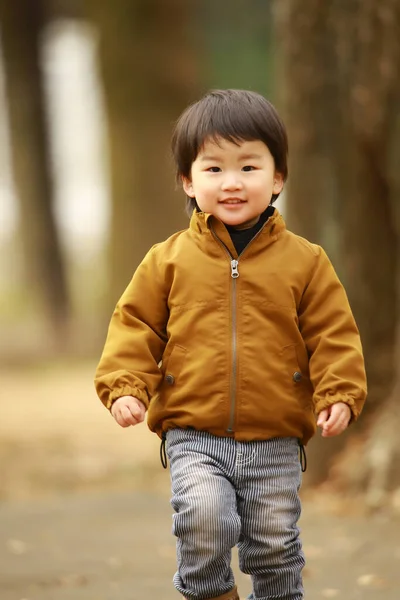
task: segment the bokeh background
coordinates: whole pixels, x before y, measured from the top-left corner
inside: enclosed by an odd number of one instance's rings
[[[211,88],[245,88],[263,93],[275,104],[287,124],[290,148],[289,179],[278,205],[291,229],[326,248],[346,288],[362,335],[369,383],[369,399],[361,420],[338,439],[324,440],[317,436],[308,447],[309,465],[303,488],[304,499],[328,510],[388,515],[397,522],[400,512],[400,311],[400,0],[112,0],[0,0],[0,506],[34,502],[61,494],[142,490],[168,494],[168,475],[159,467],[158,440],[142,426],[125,432],[118,428],[95,396],[92,381],[112,309],[148,247],[187,225],[183,192],[176,186],[169,146],[172,126],[184,107]]]

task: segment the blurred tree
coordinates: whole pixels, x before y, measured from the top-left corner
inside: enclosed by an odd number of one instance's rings
[[[41,0],[14,0],[10,2],[0,2],[0,16],[1,40],[4,59],[11,134],[13,171],[20,208],[20,235],[25,257],[27,301],[34,304],[36,298],[41,302],[56,341],[64,330],[69,316],[70,305],[60,244],[52,209],[53,189],[50,160],[48,126],[40,61],[40,36],[46,21],[46,7]]]
[[[331,161],[331,148],[338,120],[338,103],[334,93],[336,84],[336,74],[331,36],[328,36],[330,1],[322,3],[318,0],[308,0],[310,6],[291,0],[275,3],[276,44],[280,50],[276,67],[279,96],[277,103],[283,112],[290,139],[290,177],[286,187],[288,212],[291,228],[316,243],[324,241],[331,255],[335,248],[335,232],[332,228],[332,207],[339,196]]]
[[[116,0],[112,3],[102,0],[86,0],[87,13],[98,26],[100,34],[100,56],[103,73],[107,108],[111,158],[113,210],[112,215],[110,301],[113,305],[126,286],[135,268],[152,244],[161,241],[178,229],[187,226],[183,192],[176,194],[173,168],[170,159],[170,139],[174,122],[188,102],[196,98],[202,85],[190,33],[192,6],[183,0]]]
[[[399,321],[399,233],[396,199],[399,189],[398,169],[393,168],[400,146],[400,127],[398,109],[400,98],[400,3],[396,0],[353,0],[347,1],[287,0],[275,3],[277,40],[281,40],[280,49],[280,69],[284,108],[291,144],[291,175],[288,212],[296,231],[317,242],[322,240],[342,267],[339,271],[343,277],[361,332],[365,353],[369,384],[369,399],[365,416],[355,430],[370,441],[367,450],[382,432],[382,424],[393,418],[400,425],[398,412],[392,412],[400,365],[396,357],[396,325]],[[377,497],[377,490],[371,491],[377,482],[376,473],[383,463],[392,464],[395,443],[387,443],[384,461],[378,461],[376,452],[364,451],[363,456],[349,462],[345,452],[346,481],[358,487],[370,485],[370,497]],[[319,459],[315,464],[314,481],[327,475],[328,465],[322,460],[322,444],[316,443],[314,447]],[[329,444],[324,441],[325,454],[331,455],[346,442],[346,436]],[[378,480],[388,488],[388,473]],[[334,245],[335,233],[340,244]]]
[[[212,0],[202,0],[198,5],[196,21],[198,25],[195,35],[201,40],[201,45],[207,66],[206,78],[211,88],[234,88],[255,90],[269,97],[273,96],[274,90],[273,64],[271,43],[272,25],[271,4],[270,0],[224,0],[216,2]]]

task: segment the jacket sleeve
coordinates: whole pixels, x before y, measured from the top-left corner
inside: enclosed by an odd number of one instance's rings
[[[337,402],[344,402],[350,406],[353,421],[358,418],[366,398],[367,390],[365,369],[360,337],[345,291],[326,254],[321,247],[315,246],[317,253],[315,266],[302,297],[299,309],[299,327],[309,354],[310,377],[314,388],[314,401],[316,413]]]
[[[112,316],[104,349],[95,375],[95,385],[97,393],[106,408],[110,409],[114,400],[125,395],[134,395],[147,406],[161,379],[161,373],[158,366],[167,340],[166,331],[168,316],[168,310],[165,285],[162,279],[154,246],[138,267],[130,283],[117,304]]]

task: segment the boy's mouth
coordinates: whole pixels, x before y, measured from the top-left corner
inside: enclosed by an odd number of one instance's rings
[[[239,198],[227,198],[225,199],[220,201],[219,203],[224,204],[238,204],[245,203],[246,201]]]

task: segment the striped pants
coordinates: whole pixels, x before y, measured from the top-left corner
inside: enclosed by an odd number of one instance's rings
[[[253,586],[250,600],[301,600],[303,596],[301,573],[304,563],[297,523],[301,510],[298,492],[301,481],[298,440],[294,438],[276,438],[262,441],[240,442],[230,438],[216,437],[208,433],[191,430],[174,429],[167,432],[167,452],[170,462],[172,488],[173,532],[177,539],[178,570],[174,577],[174,585],[186,599],[196,600],[237,597],[228,593],[236,588],[231,567],[231,549],[237,544],[241,572],[251,575]]]

